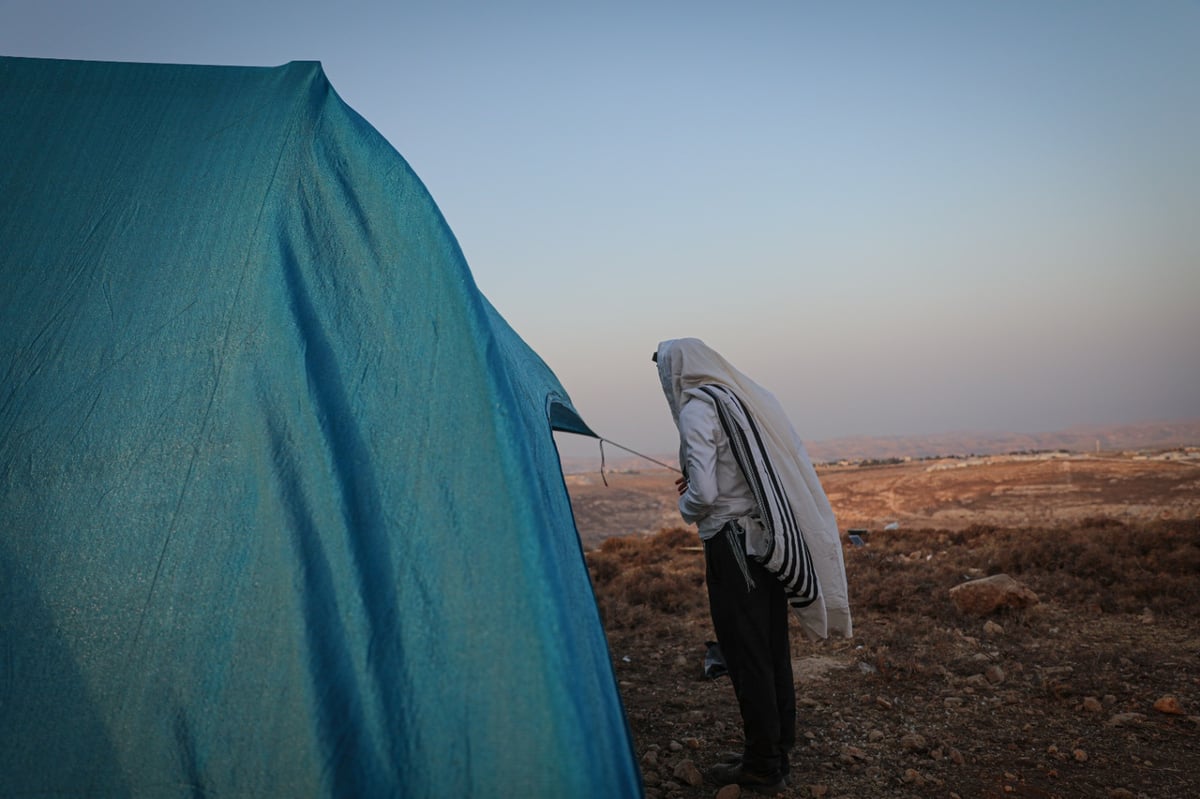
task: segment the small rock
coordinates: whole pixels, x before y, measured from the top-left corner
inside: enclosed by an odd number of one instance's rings
[[[1023,608],[1038,604],[1040,600],[1031,589],[1006,574],[997,574],[991,576],[962,583],[950,589],[949,595],[959,612],[972,615],[984,616],[1003,608]]]
[[[1113,715],[1107,722],[1109,726],[1119,727],[1122,726],[1129,726],[1138,724],[1146,718],[1144,714],[1132,712],[1122,713]]]
[[[668,747],[670,751],[675,752],[682,751],[683,745],[679,741],[675,740],[671,740]]]
[[[965,700],[963,697],[953,696],[943,698],[943,705],[948,708],[954,708],[961,707],[965,704]]]
[[[1116,788],[1109,790],[1108,795],[1109,799],[1136,799],[1136,795],[1130,790],[1123,788]]]
[[[998,637],[1004,635],[1005,631],[1003,626],[993,621],[989,620],[983,625],[983,631],[987,636]]]
[[[1156,619],[1155,615],[1152,610],[1148,608],[1144,608],[1140,617],[1141,622],[1146,625],[1152,625],[1155,623]]]
[[[657,750],[649,750],[642,757],[641,762],[643,766],[656,766],[658,763],[658,754]]]
[[[661,776],[657,771],[651,770],[643,771],[643,782],[648,786],[657,786],[661,784]]]
[[[736,784],[732,784],[722,787],[715,796],[715,799],[740,799],[742,792],[740,787]]]
[[[924,752],[927,748],[927,742],[924,736],[917,733],[908,733],[901,737],[900,742],[900,746],[907,751],[914,752]]]
[[[819,799],[826,796],[829,790],[828,786],[821,784],[809,785],[809,795],[815,799]]]
[[[1004,670],[998,665],[991,665],[985,670],[984,675],[988,682],[994,685],[998,685],[1004,681],[1006,677]]]
[[[1165,695],[1156,700],[1153,706],[1154,710],[1165,714],[1176,715],[1184,715],[1184,711],[1177,699],[1173,696],[1169,695]]]
[[[1081,706],[1082,710],[1091,713],[1099,713],[1103,708],[1103,704],[1095,697],[1089,696],[1084,698]]]
[[[905,770],[901,778],[904,783],[920,787],[925,784],[925,779],[917,770],[910,768]]]
[[[1073,749],[1073,756],[1076,762],[1086,762],[1088,759],[1088,755],[1086,751],[1080,748]]]
[[[955,748],[951,747],[948,750],[947,754],[950,760],[957,765],[964,765],[965,759],[961,752]]]
[[[868,759],[867,753],[863,750],[854,746],[848,745],[842,748],[840,758],[848,758],[851,762],[856,760],[863,761]]]
[[[882,697],[878,696],[874,700],[876,705],[885,710],[891,710],[893,707],[892,703]]]
[[[872,729],[867,734],[867,740],[872,743],[876,743],[884,739],[887,736],[884,732],[878,729]]]
[[[682,760],[676,766],[673,773],[674,777],[694,787],[700,786],[703,782],[703,778],[698,769],[691,760]]]

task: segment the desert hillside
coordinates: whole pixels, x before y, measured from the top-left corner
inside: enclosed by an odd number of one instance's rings
[[[1017,527],[1076,523],[1094,516],[1130,522],[1158,518],[1193,518],[1200,514],[1200,451],[1172,450],[1154,455],[1054,453],[918,460],[891,464],[820,466],[817,471],[842,528],[880,529],[884,527],[962,529],[975,524]],[[674,472],[657,470],[569,474],[566,479],[580,534],[588,549],[609,536],[644,533],[681,524],[675,505]]]
[[[792,634],[801,727],[787,799],[886,797],[1055,797],[1063,799],[1165,799],[1200,796],[1200,499],[1200,463],[1192,450],[1150,456],[1125,454],[995,456],[819,468],[842,529],[866,529],[865,546],[845,545],[844,553],[855,625],[855,638],[812,643]],[[713,640],[703,581],[703,556],[694,531],[679,524],[671,471],[609,473],[568,475],[568,485],[610,646],[610,652],[650,799],[708,799],[719,792],[702,774],[723,752],[740,749],[740,721],[728,679],[704,677],[705,642]],[[991,575],[1008,575],[1037,601],[984,613],[962,611],[949,594],[956,585]]]

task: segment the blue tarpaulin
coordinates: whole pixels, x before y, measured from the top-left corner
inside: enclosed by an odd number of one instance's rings
[[[449,227],[404,158],[336,95],[316,62],[254,69],[2,58],[0,62],[0,796],[621,796],[641,793],[637,768],[550,428],[590,434],[555,377],[479,293]]]

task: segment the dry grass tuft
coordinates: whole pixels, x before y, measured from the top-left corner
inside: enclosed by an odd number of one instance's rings
[[[703,556],[695,532],[676,527],[645,537],[608,538],[598,549],[586,553],[602,618],[607,630],[632,629],[662,615],[678,615],[706,609]]]

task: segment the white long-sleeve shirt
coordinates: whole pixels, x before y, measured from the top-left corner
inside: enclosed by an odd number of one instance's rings
[[[696,524],[701,538],[706,540],[719,532],[726,522],[756,512],[756,506],[752,491],[742,475],[714,406],[706,399],[695,397],[685,404],[679,413],[679,428],[686,447],[686,475],[689,485],[677,504],[684,521]]]

